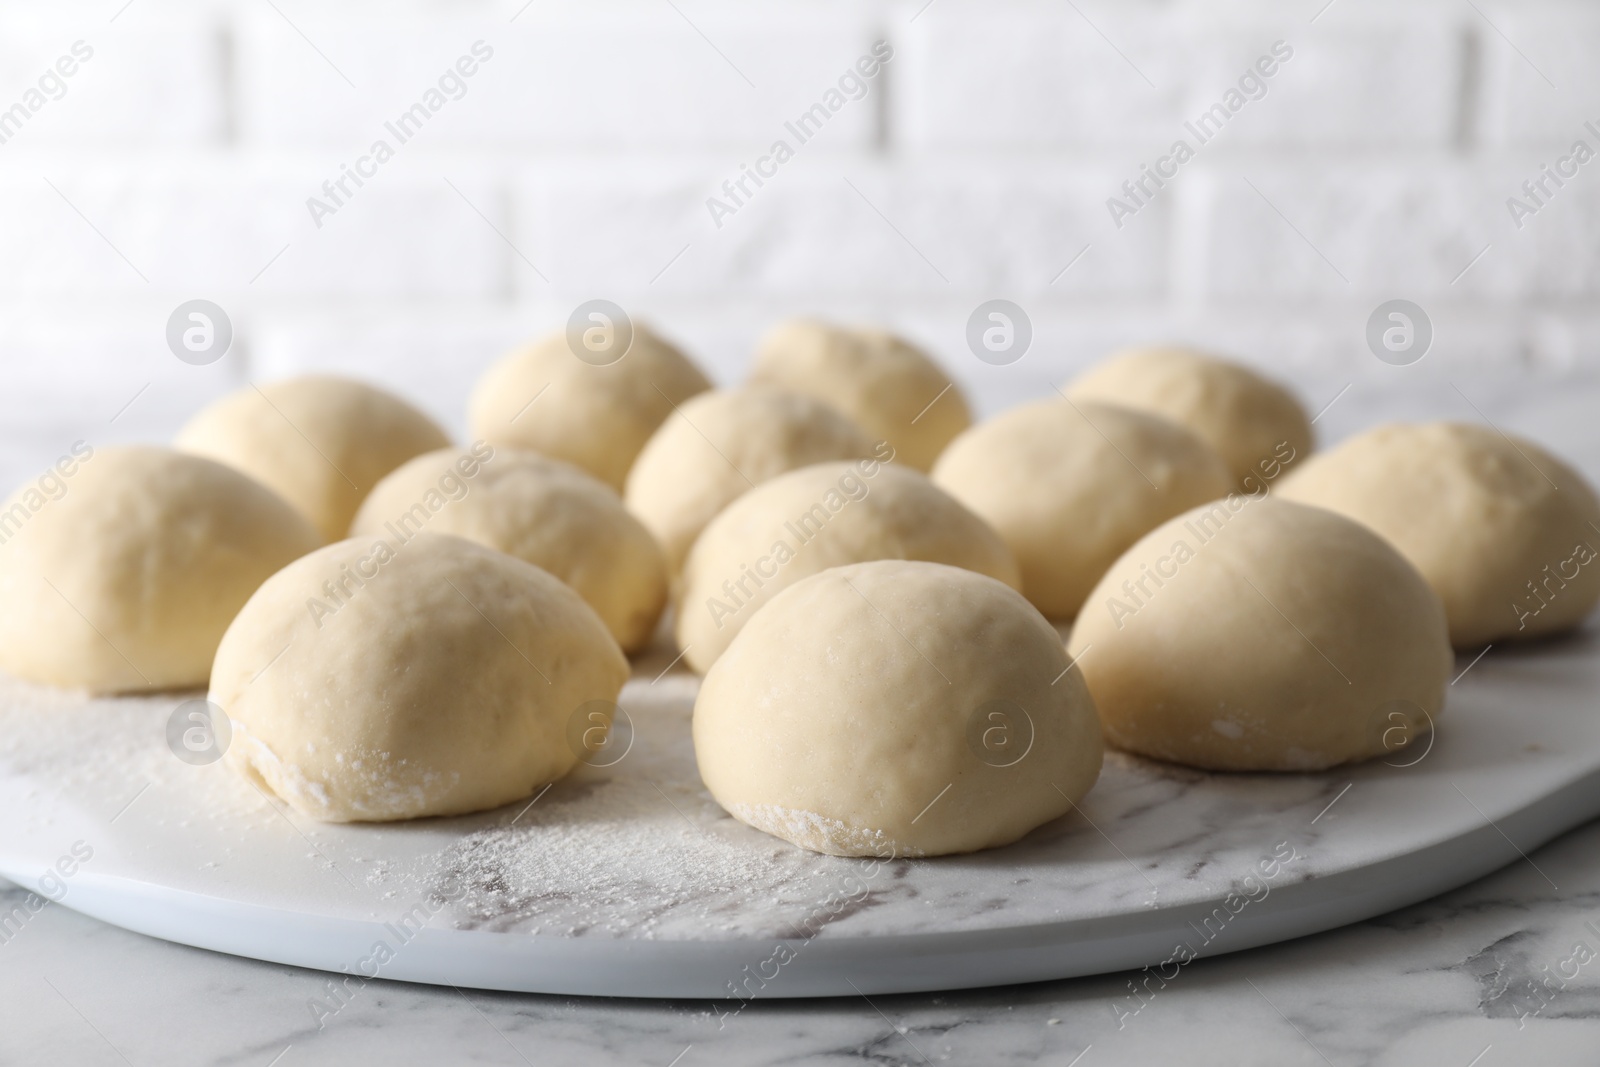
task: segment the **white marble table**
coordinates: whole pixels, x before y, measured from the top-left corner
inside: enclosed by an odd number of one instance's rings
[[[1128,974],[970,992],[753,1004],[726,1020],[707,1002],[623,1001],[474,992],[383,982],[360,987],[347,1007],[319,1031],[309,1001],[327,995],[328,975],[155,942],[49,904],[17,930],[0,932],[0,1064],[233,1064],[290,1067],[314,1063],[659,1064],[1057,1064],[1309,1065],[1388,1064],[1487,1067],[1515,1064],[1594,1064],[1600,1057],[1600,822],[1574,831],[1479,882],[1392,914],[1318,936],[1189,964],[1136,1011]],[[1600,386],[1585,373],[1491,379],[1424,363],[1405,381],[1373,376],[1356,382],[1318,424],[1325,442],[1386,418],[1488,418],[1503,428],[1533,435],[1600,479]],[[0,469],[10,485],[50,458],[54,437],[7,442]],[[1338,394],[1347,379],[1296,382],[1313,408]],[[23,901],[21,890],[0,890],[0,916]]]

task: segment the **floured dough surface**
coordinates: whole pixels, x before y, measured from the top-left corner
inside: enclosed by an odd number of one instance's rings
[[[642,648],[652,636],[668,597],[666,561],[654,538],[608,485],[570,464],[522,449],[480,442],[467,450],[447,449],[417,457],[386,477],[366,500],[352,525],[352,536],[401,537],[420,530],[459,536],[507,553],[539,567],[571,586],[601,617],[615,639],[628,653]]]
[[[987,576],[936,563],[884,560],[831,569],[791,586],[757,613],[703,680],[692,721],[696,756],[706,788],[733,817],[811,851],[850,856],[917,856],[967,852],[1004,845],[1071,810],[1099,776],[1103,749],[1093,704],[1051,625],[1014,590]]]
[[[679,405],[712,387],[705,375],[683,352],[642,324],[635,324],[627,352],[614,362],[598,365],[582,360],[571,350],[566,333],[551,334],[506,356],[486,371],[475,387],[469,405],[469,419],[474,436],[490,442],[533,450],[577,465],[621,493],[634,459],[655,431]]]
[[[230,717],[234,735],[225,757],[232,768],[280,796],[297,810],[325,822],[378,821],[463,813],[505,805],[568,773],[581,754],[569,739],[570,724],[588,708],[602,709],[604,721],[628,674],[627,661],[597,615],[568,586],[531,564],[460,538],[424,532],[398,545],[362,537],[329,545],[280,571],[251,598],[225,634],[212,672],[210,698]]]
[[[783,589],[828,568],[881,559],[921,560],[954,565],[991,576],[1015,588],[1020,584],[1015,557],[992,528],[921,474],[894,464],[871,460],[819,464],[779,476],[740,496],[709,524],[694,544],[683,571],[674,633],[688,665],[703,674],[758,611]]]
[[[1093,585],[1118,556],[1143,534],[1172,516],[1202,502],[1224,496],[1233,484],[1226,464],[1207,444],[1175,422],[1128,409],[1088,402],[1074,403],[1058,398],[1014,408],[963,433],[943,452],[933,472],[933,481],[994,527],[1018,557],[1025,596],[1050,619],[1071,619]]]
[[[1302,406],[1289,390],[1241,365],[1181,347],[1130,348],[1114,354],[1073,381],[1067,393],[1075,400],[1121,405],[1165,417],[1188,428],[1218,452],[1229,466],[1237,488],[1246,493],[1258,492],[1272,478],[1266,475],[1266,465],[1287,465],[1310,454],[1314,445],[1313,429]]]
[[[1075,624],[1067,647],[1088,683],[1111,744],[1143,755],[1211,770],[1311,771],[1387,753],[1426,734],[1441,712],[1453,660],[1441,603],[1421,575],[1389,544],[1364,526],[1318,507],[1235,494],[1178,516],[1145,536],[1114,564],[1091,593]]]
[[[163,448],[139,446],[94,449],[81,443],[78,450],[0,505],[0,667],[20,678],[105,693],[203,686],[217,645],[235,613],[270,575],[321,544],[316,531],[288,503],[261,484],[218,462]]]
[[[273,489],[311,521],[326,542],[343,538],[362,500],[385,475],[412,457],[448,445],[448,436],[427,415],[393,393],[350,379],[315,374],[241,389],[200,411],[179,431],[174,447],[233,466]]]
[[[884,858],[915,858],[925,854],[918,848],[896,841],[885,830],[863,828],[813,812],[793,809],[771,804],[732,803],[726,809],[736,819],[753,828],[817,853],[839,856],[872,856]]]
[[[888,440],[903,465],[927,472],[945,446],[971,424],[970,409],[962,392],[930,357],[900,337],[877,329],[841,327],[811,319],[792,319],[777,325],[760,341],[750,380],[808,393],[830,404],[862,426],[874,440]]]
[[[1331,509],[1360,522],[1384,536],[1422,572],[1444,602],[1454,644],[1473,649],[1492,641],[1544,636],[1579,626],[1600,599],[1600,500],[1580,473],[1533,442],[1483,426],[1441,422],[1426,424],[1392,424],[1374,428],[1309,461],[1280,487],[1283,498]]]
[[[820,462],[871,457],[875,448],[864,430],[829,405],[806,394],[771,387],[749,386],[704,393],[681,405],[648,442],[629,473],[625,495],[628,506],[659,540],[675,573],[696,537],[715,515],[749,489],[780,474]]]

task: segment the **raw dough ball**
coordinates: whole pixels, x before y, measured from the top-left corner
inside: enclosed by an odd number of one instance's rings
[[[875,439],[888,441],[895,450],[897,462],[927,472],[943,448],[972,422],[963,394],[933,360],[902,339],[881,330],[840,328],[812,320],[796,319],[779,324],[760,342],[751,380],[807,393],[829,403],[859,424]]]
[[[1227,466],[1210,447],[1176,423],[1131,410],[1086,402],[1074,405],[1057,398],[1018,407],[965,432],[944,451],[933,473],[933,481],[990,524],[1018,557],[1024,595],[1046,616],[1067,620],[1075,615],[1092,586],[1125,549],[1159,523],[1197,504],[1227,495],[1233,483]]]
[[[415,458],[386,477],[364,503],[351,528],[352,536],[400,539],[423,529],[463,537],[530,562],[567,583],[597,612],[616,641],[628,652],[642,648],[651,639],[667,598],[667,570],[661,550],[647,529],[625,509],[615,491],[576,467],[532,452],[479,442],[472,450],[445,449]]]
[[[1242,366],[1185,349],[1156,347],[1120,351],[1076,379],[1068,392],[1072,399],[1105,402],[1149,412],[1182,424],[1214,448],[1229,466],[1237,487],[1250,494],[1260,491],[1269,466],[1276,469],[1310,453],[1314,446],[1313,431],[1303,408],[1288,390]]]
[[[1067,650],[1078,661],[1112,745],[1148,756],[1207,769],[1309,771],[1384,754],[1424,733],[1440,712],[1453,661],[1442,606],[1421,575],[1385,541],[1361,525],[1322,509],[1235,494],[1178,516],[1145,536],[1120,558],[1091,593],[1071,634]]]
[[[955,565],[993,577],[1016,589],[1020,584],[1016,561],[1004,543],[991,528],[920,473],[871,459],[815,465],[784,474],[747,492],[716,516],[693,545],[684,567],[674,633],[691,669],[704,673],[761,606],[786,587],[830,567],[881,559],[921,560]]]
[[[80,443],[44,477],[14,493],[0,511],[0,668],[29,680],[101,692],[186,688],[204,685],[222,633],[251,594],[275,572],[322,543],[309,523],[276,494],[230,467],[176,451],[144,446],[92,449]]]
[[[817,574],[786,589],[755,616],[705,678],[694,708],[693,734],[700,775],[717,802],[742,822],[812,851],[844,856],[938,855],[1001,846],[1068,812],[1097,780],[1104,749],[1093,703],[1049,623],[1011,588],[979,574],[934,563],[895,560],[863,563]]]
[[[576,464],[621,493],[629,470],[643,445],[679,404],[712,387],[704,375],[682,352],[637,322],[630,347],[622,358],[607,365],[595,365],[580,359],[569,349],[566,333],[553,334],[513,353],[490,368],[479,381],[471,398],[469,416],[474,435],[492,442],[530,449]]]
[[[1506,437],[1490,428],[1467,424],[1435,423],[1420,425],[1387,425],[1368,431],[1311,460],[1280,487],[1283,498],[1324,507],[1361,522],[1391,541],[1422,573],[1443,601],[1454,645],[1473,649],[1487,642],[1541,636],[1578,626],[1600,599],[1600,502],[1581,474],[1529,440]]]
[[[823,402],[804,394],[758,386],[704,393],[687,402],[657,430],[638,457],[627,479],[627,506],[644,521],[666,551],[670,565],[676,572],[701,529],[724,507],[747,490],[779,474],[821,462],[873,456],[873,444],[861,428]]]
[[[240,390],[203,409],[181,429],[174,446],[233,466],[273,489],[309,519],[327,541],[343,538],[361,501],[383,476],[413,456],[448,445],[448,436],[426,415],[397,396],[357,381],[328,376],[306,376]]]
[[[597,615],[568,586],[531,564],[460,538],[423,532],[398,547],[368,538],[349,539],[318,550],[274,575],[247,603],[221,641],[212,675],[210,698],[228,714],[234,732],[225,756],[231,767],[309,816],[329,822],[380,821],[465,813],[507,804],[568,773],[579,759],[568,738],[569,724],[580,707],[614,701],[629,674],[628,663]]]

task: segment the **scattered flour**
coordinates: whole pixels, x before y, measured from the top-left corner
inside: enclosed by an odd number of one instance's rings
[[[464,817],[377,824],[321,824],[260,793],[223,762],[191,767],[166,748],[167,721],[178,704],[198,693],[97,699],[0,677],[0,851],[48,863],[77,836],[92,842],[98,873],[307,912],[389,920],[419,900],[447,893],[452,901],[431,924],[556,937],[703,939],[797,937],[823,925],[880,933],[987,928],[1003,914],[1005,925],[1142,908],[1154,878],[1168,907],[1227,879],[1230,859],[1252,862],[1286,811],[1321,797],[1327,776],[1216,776],[1109,752],[1092,818],[1141,864],[1136,870],[1080,816],[1057,820],[1007,849],[935,860],[846,858],[805,851],[751,827],[780,828],[828,851],[892,854],[892,841],[803,811],[750,808],[734,819],[713,802],[698,779],[690,736],[693,678],[631,681],[622,698],[634,721],[636,742],[627,757],[609,769],[581,768],[533,801]],[[1211,861],[1191,871],[1189,858],[1202,848]],[[848,897],[846,908],[822,907]]]
[[[898,843],[881,830],[857,828],[813,812],[786,808],[781,806],[740,804],[734,806],[733,813],[740,820],[757,829],[794,841],[811,850],[838,856],[921,857],[922,851]]]
[[[511,825],[470,833],[444,852],[433,875],[435,886],[454,898],[457,925],[486,929],[577,934],[654,934],[669,914],[675,923],[689,917],[714,929],[743,929],[757,914],[769,919],[823,897],[853,864],[803,852],[783,842],[756,833],[726,817],[694,783],[616,778],[557,786]]]

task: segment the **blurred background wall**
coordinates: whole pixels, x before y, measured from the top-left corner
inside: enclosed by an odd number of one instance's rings
[[[1561,164],[1579,139],[1600,152],[1600,5],[1549,0],[1174,2],[966,0],[311,3],[307,0],[110,1],[0,7],[0,175],[0,441],[10,485],[73,441],[163,440],[203,400],[248,381],[327,369],[391,384],[462,434],[464,400],[477,373],[514,343],[562,323],[578,301],[608,297],[682,342],[722,382],[736,381],[757,337],[777,317],[801,312],[887,323],[927,346],[989,408],[1037,394],[1118,343],[1174,339],[1215,347],[1290,381],[1314,412],[1350,386],[1319,430],[1373,421],[1359,402],[1409,387],[1431,414],[1471,418],[1476,404],[1537,435],[1541,408],[1506,409],[1532,388],[1546,412],[1594,369],[1600,342],[1600,162]],[[1409,368],[1379,363],[1363,337],[1370,312],[1392,297],[1418,302],[1437,331],[1432,351]],[[164,340],[168,315],[193,297],[216,301],[234,322],[234,348],[211,367],[179,363]],[[1032,349],[1011,367],[985,366],[966,348],[966,320],[982,300],[1015,300],[1033,321]],[[788,128],[882,40],[893,56],[803,144]],[[1106,203],[1182,139],[1195,154],[1120,219]],[[1277,46],[1281,57],[1204,144],[1189,128]],[[794,151],[728,213],[706,205],[781,139]],[[1516,218],[1507,203],[1548,165],[1576,170]],[[387,126],[420,102],[428,113],[396,135]],[[346,167],[370,173],[333,200]],[[1596,441],[1548,443],[1597,455]],[[381,139],[393,158],[362,163]]]

